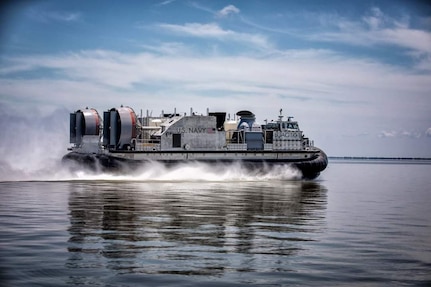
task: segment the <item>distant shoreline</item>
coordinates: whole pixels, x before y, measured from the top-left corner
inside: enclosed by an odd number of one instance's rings
[[[425,157],[366,157],[346,156],[328,156],[329,161],[330,160],[349,160],[370,161],[419,161],[430,161],[431,163],[431,158]]]

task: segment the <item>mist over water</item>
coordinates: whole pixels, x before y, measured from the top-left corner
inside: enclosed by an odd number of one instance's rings
[[[4,105],[0,105],[0,129],[1,133],[0,148],[0,181],[7,181],[31,180],[42,179],[48,179],[61,171],[60,161],[68,146],[69,127],[68,120],[68,115],[69,111],[64,108],[55,110],[51,112],[42,112],[35,109],[26,111],[20,111]]]

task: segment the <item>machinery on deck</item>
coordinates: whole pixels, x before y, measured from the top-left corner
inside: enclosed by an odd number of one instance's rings
[[[255,169],[262,165],[287,164],[295,167],[301,171],[304,178],[314,179],[326,168],[328,162],[326,154],[320,149],[314,146],[312,141],[304,135],[300,129],[297,121],[293,121],[291,116],[284,120],[281,110],[277,120],[258,125],[253,113],[245,110],[237,112],[235,119],[226,118],[226,112],[209,112],[205,115],[197,115],[191,110],[189,115],[176,113],[168,114],[163,113],[157,117],[148,116],[139,118],[131,107],[113,108],[103,113],[103,120],[95,109],[82,109],[70,114],[70,141],[73,145],[69,148],[70,152],[63,157],[63,161],[73,161],[85,164],[92,164],[97,163],[105,169],[118,169],[125,166],[132,167],[136,166],[143,162],[156,161],[171,164],[190,161],[213,162],[240,162]]]

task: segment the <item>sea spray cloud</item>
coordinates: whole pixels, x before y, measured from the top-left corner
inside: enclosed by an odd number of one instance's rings
[[[43,114],[35,109],[24,112],[2,105],[0,108],[1,113],[0,128],[2,135],[2,141],[0,141],[0,180],[36,180],[40,178],[52,177],[58,170],[58,165],[61,159],[62,155],[66,150],[68,143],[69,126],[68,123],[68,111],[64,109],[58,109],[50,113]]]
[[[154,162],[150,161],[133,170],[125,172],[97,172],[86,170],[76,170],[70,174],[70,180],[97,180],[120,181],[149,182],[243,182],[290,181],[300,179],[301,175],[300,171],[289,165],[267,166],[260,170],[252,170],[245,167],[239,162],[227,164],[223,163],[213,164],[198,162],[181,163],[173,166],[167,166],[159,162]]]

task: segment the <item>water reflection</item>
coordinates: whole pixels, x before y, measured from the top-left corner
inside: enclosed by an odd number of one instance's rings
[[[326,204],[326,189],[317,182],[290,181],[288,182],[230,182],[226,183],[172,182],[168,183],[116,182],[78,182],[70,183],[70,196],[69,200],[70,220],[68,249],[70,256],[67,264],[69,268],[89,268],[114,270],[118,273],[175,274],[200,275],[219,275],[228,271],[276,270],[287,267],[278,259],[307,249],[306,243],[315,239],[315,235],[324,228]]]

